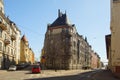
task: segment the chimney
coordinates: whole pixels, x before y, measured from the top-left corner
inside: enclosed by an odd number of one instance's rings
[[[61,13],[59,8],[58,11],[58,17],[61,17],[62,15],[62,11]]]
[[[60,10],[60,9],[58,9],[58,17],[60,17],[60,13],[61,15]]]

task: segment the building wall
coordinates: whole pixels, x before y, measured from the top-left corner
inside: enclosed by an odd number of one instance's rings
[[[20,45],[20,64],[22,62],[26,62],[25,57],[25,46],[24,41],[21,40]]]
[[[31,48],[29,50],[29,63],[33,64],[34,62],[34,54]]]
[[[2,68],[6,69],[12,64],[17,64],[18,62],[18,60],[20,52],[20,31],[15,23],[10,20],[8,16],[7,18],[4,14],[4,7],[3,0],[0,0],[0,68]]]
[[[21,45],[20,50],[21,48],[20,53],[20,63],[28,63],[29,61],[29,46],[27,41],[21,40]]]
[[[60,27],[59,28],[49,29],[47,31],[45,36],[44,47],[45,54],[41,56],[45,56],[46,57],[46,61],[45,63],[48,69],[49,68],[66,69],[86,69],[91,68],[91,48],[87,41],[85,41],[85,39],[76,32],[75,27],[64,28]],[[70,36],[66,35],[68,34],[72,35]],[[65,32],[68,31],[68,33]]]
[[[74,62],[69,59],[71,56],[74,60],[74,56],[71,55],[71,53],[70,48],[67,44],[71,41],[70,38],[66,37],[68,35],[64,34],[67,32],[64,32],[70,28],[59,28],[57,29],[47,30],[45,40],[44,49],[46,54],[45,54],[47,57],[46,62],[46,66],[49,68],[57,68],[62,69],[69,68],[70,63],[69,65],[68,62],[69,62],[73,63]],[[73,50],[72,50],[72,51],[76,52]],[[76,62],[75,60],[74,63]],[[63,30],[63,34],[62,32]],[[74,54],[76,54],[75,52]],[[74,66],[73,64],[72,66]],[[56,30],[58,31],[55,31]]]
[[[7,17],[0,11],[0,36],[1,34],[0,38],[0,42],[1,46],[0,44],[1,49],[0,58],[0,68],[2,68],[6,69],[12,64],[16,64],[16,55],[20,52],[16,53],[16,47],[20,47],[18,46],[16,46],[17,41],[16,40],[16,26],[13,27],[11,24],[12,24],[9,18]],[[15,38],[14,40],[13,38],[13,34]]]
[[[108,62],[108,69],[111,69],[112,65],[112,61],[111,48],[111,34],[105,36],[106,42],[106,50]]]
[[[23,35],[22,39],[21,37],[20,50],[20,63],[29,63],[33,64],[34,62],[34,53],[30,47],[29,46],[28,40],[27,40],[25,35]]]
[[[110,69],[114,72],[120,72],[120,70],[119,71],[115,71],[117,70],[115,69],[119,67],[120,68],[120,53],[119,55],[120,51],[120,48],[119,50],[120,44],[120,40],[119,42],[120,36],[119,38],[120,30],[120,26],[119,28],[120,24],[120,14],[119,16],[120,12],[120,0],[113,0],[113,2],[111,8],[111,27],[110,25],[111,33],[111,54],[112,58],[111,62],[113,63],[111,63],[112,69]]]
[[[11,38],[12,44],[13,44],[15,49],[14,52],[16,56],[16,63],[17,65],[20,59],[20,37],[21,33],[17,26],[14,22],[11,21],[10,23],[11,29],[12,30],[8,29],[10,31],[8,31],[10,34],[11,30],[13,31],[10,36],[11,36]]]
[[[20,36],[21,34],[19,30],[15,30],[17,31],[16,38],[16,42],[17,40],[16,44],[17,48],[16,46],[16,64],[18,64],[20,60]]]

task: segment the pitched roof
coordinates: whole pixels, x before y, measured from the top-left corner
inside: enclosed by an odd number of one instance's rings
[[[22,40],[26,42],[28,42],[28,41],[25,35],[23,35],[21,39]]]
[[[54,27],[62,25],[71,25],[71,24],[66,14],[67,13],[63,14],[62,12],[59,11],[61,10],[58,10],[58,18],[48,27]]]

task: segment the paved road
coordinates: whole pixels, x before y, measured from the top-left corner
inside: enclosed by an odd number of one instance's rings
[[[26,80],[120,80],[120,79],[117,78],[113,76],[113,75],[110,71],[106,70],[94,70],[96,71],[91,71],[83,73],[81,73],[73,75],[69,75],[65,76],[66,75],[62,76],[52,77],[43,78],[39,78],[25,79]]]
[[[20,71],[0,71],[0,80],[120,80],[120,79],[115,78],[110,71],[105,70],[101,70],[89,71],[83,73],[83,71],[77,70],[73,70],[67,71],[63,70],[59,71],[56,72],[52,70],[46,70],[41,72],[43,73],[39,74],[32,74],[31,71],[27,70],[24,70]]]

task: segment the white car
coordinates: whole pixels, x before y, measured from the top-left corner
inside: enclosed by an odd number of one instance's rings
[[[14,71],[18,68],[14,65],[10,65],[9,69],[7,70]]]

